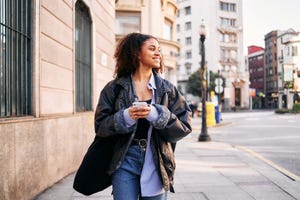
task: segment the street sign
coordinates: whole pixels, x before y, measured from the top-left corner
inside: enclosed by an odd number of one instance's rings
[[[220,86],[215,86],[215,91],[218,95],[219,94],[223,92],[223,86],[219,85]]]
[[[223,83],[223,79],[221,78],[216,78],[215,80],[215,84],[218,85],[222,85]]]

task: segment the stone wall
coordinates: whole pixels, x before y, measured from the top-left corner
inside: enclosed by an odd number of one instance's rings
[[[48,117],[36,119],[34,118],[26,118],[8,122],[2,122],[0,128],[0,145],[2,149],[0,159],[0,172],[1,176],[0,189],[0,199],[30,199],[45,189],[77,169],[81,161],[84,154],[94,137],[93,122],[94,113],[84,113],[86,114],[55,117]]]

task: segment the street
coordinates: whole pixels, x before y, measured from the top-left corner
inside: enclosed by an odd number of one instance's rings
[[[220,126],[210,127],[208,131],[213,141],[224,142],[232,145],[238,147],[242,146],[242,150],[247,150],[258,157],[268,162],[268,161],[275,166],[289,174],[292,179],[294,174],[298,179],[300,176],[300,159],[299,155],[300,149],[300,115],[290,114],[275,114],[274,111],[254,111],[250,112],[245,112],[223,113],[222,114],[223,121],[221,121]],[[224,122],[231,122],[230,124],[222,126]]]

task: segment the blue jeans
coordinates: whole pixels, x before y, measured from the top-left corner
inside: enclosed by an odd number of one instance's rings
[[[138,146],[130,146],[123,162],[120,168],[116,170],[112,177],[113,194],[114,200],[167,200],[167,193],[160,195],[152,197],[140,197],[140,177],[143,167],[144,159],[145,155],[145,151]]]

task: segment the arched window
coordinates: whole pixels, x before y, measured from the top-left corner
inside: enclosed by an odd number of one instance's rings
[[[91,36],[91,20],[88,8],[87,9],[86,5],[80,0],[76,2],[75,8],[76,6],[75,27],[75,70],[75,82],[76,108],[76,112],[81,112],[88,111],[92,110],[92,63],[91,47],[92,45]]]
[[[31,89],[32,77],[31,68],[32,63],[31,54],[31,38],[32,26],[31,19],[31,1],[8,0],[0,0],[0,117],[16,117],[30,115],[31,113]]]

